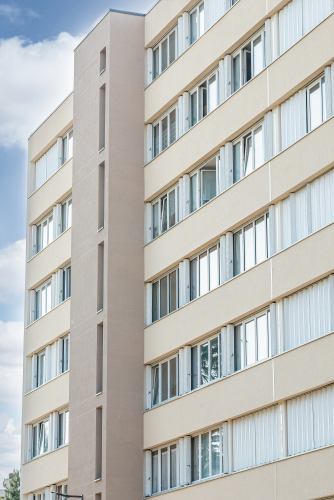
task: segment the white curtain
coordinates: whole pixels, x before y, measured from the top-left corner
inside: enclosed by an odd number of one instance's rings
[[[205,32],[209,29],[223,16],[224,12],[224,0],[205,0],[204,5],[204,16]]]
[[[334,170],[331,170],[315,180],[311,183],[311,208],[312,230],[314,232],[334,222]]]
[[[303,0],[303,36],[305,35],[324,20],[325,18],[329,16],[332,12],[331,0]]]
[[[291,295],[284,299],[284,320],[285,350],[299,346],[329,333],[332,331],[331,320],[331,312],[333,300],[333,289],[331,285],[333,279],[333,275],[325,279]]]
[[[308,236],[308,230],[307,207],[307,186],[301,189],[295,193],[295,217],[296,237],[296,241],[299,241]]]
[[[287,148],[303,137],[306,133],[306,90],[304,89],[295,94],[284,102],[281,106],[281,130],[282,150]]]
[[[290,196],[282,201],[282,249],[284,249],[290,246],[291,244],[291,215],[290,200]]]
[[[330,386],[293,399],[287,402],[288,453],[289,456],[326,446],[334,444],[334,386]]]
[[[56,142],[36,163],[36,190],[49,178],[57,171],[58,167],[58,145]]]
[[[235,420],[233,422],[233,471],[236,471],[275,461],[279,458],[279,446],[278,442],[279,430],[279,415],[278,406],[269,408]]]

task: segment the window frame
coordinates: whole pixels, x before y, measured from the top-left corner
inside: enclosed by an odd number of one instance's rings
[[[232,95],[243,87],[247,83],[264,70],[266,66],[265,39],[265,26],[263,26],[231,54],[232,63],[231,94]],[[261,36],[262,52],[262,59],[263,67],[255,76],[254,71],[254,42]],[[251,78],[246,82],[246,65],[245,48],[251,43]],[[239,66],[239,79],[240,85],[238,89],[234,90],[235,86],[234,59],[239,55],[240,59]]]
[[[233,155],[233,184],[240,181],[265,164],[265,154],[264,146],[265,148],[264,131],[264,117],[241,135],[232,141]],[[262,162],[259,166],[255,167],[255,142],[254,140],[255,134],[261,126],[262,132]],[[246,147],[245,142],[250,135],[252,138],[252,170],[246,174],[246,164],[245,160],[246,154]],[[234,150],[234,149],[240,142],[240,166],[241,174],[240,179],[235,180]]]
[[[269,219],[269,210],[259,215],[255,218],[245,223],[237,229],[233,231],[233,277],[239,276],[241,274],[251,269],[265,261],[270,257],[270,248]],[[256,262],[256,222],[260,220],[263,216],[265,220],[266,253],[266,258],[260,262]],[[253,266],[252,266],[245,270],[245,229],[252,224],[253,226],[253,238],[254,258],[255,262]],[[241,231],[242,231],[241,247],[242,263],[241,269],[239,273],[235,275],[235,243],[234,236]]]
[[[69,438],[68,440],[69,434],[68,435],[69,427],[69,407],[66,407],[58,411],[58,449],[62,447],[67,446],[69,443]],[[62,420],[63,418],[63,421],[62,436],[60,436],[60,425],[61,415],[63,415]],[[60,445],[61,439],[62,438],[62,442]],[[67,442],[66,440],[67,437]]]
[[[36,422],[32,424],[32,431],[31,435],[32,445],[32,459],[34,459],[44,455],[49,452],[50,448],[50,440],[49,442],[50,434],[50,419],[48,415],[47,417]],[[44,450],[45,442],[45,424],[48,423],[48,448],[45,452]],[[34,438],[34,429],[37,429],[38,434],[37,437],[37,453],[38,454],[34,455],[34,445],[35,447]],[[40,432],[40,428],[41,424],[43,426],[42,437],[43,446],[43,450],[42,453],[39,453],[41,447]]]
[[[156,238],[170,229],[180,222],[178,217],[179,211],[179,187],[178,182],[171,187],[167,190],[162,193],[159,197],[154,199],[151,204],[152,206],[152,218],[151,222],[152,232],[152,240],[156,239]],[[173,191],[175,191],[175,224],[170,226],[170,196]],[[164,231],[162,231],[162,200],[167,196],[167,229]],[[158,220],[158,234],[154,237],[154,207],[158,203],[159,222]]]
[[[197,347],[197,356],[196,354],[197,362],[197,387],[192,388],[193,382],[191,382],[191,392],[201,388],[209,385],[217,381],[222,379],[221,341],[221,332],[217,332],[192,345],[191,346],[191,378],[193,378],[193,349]],[[211,355],[210,346],[212,341],[218,339],[218,375],[215,379],[211,379]],[[201,383],[201,375],[200,371],[201,367],[201,346],[206,345],[204,344],[208,344],[208,382],[205,383]]]
[[[37,253],[41,252],[43,250],[54,241],[54,228],[53,211],[50,211],[47,215],[40,220],[36,225],[36,229],[37,233],[36,238]],[[43,246],[43,226],[46,221],[47,227],[47,242],[45,246]],[[50,237],[50,224],[52,221],[51,240]]]
[[[72,227],[72,210],[73,206],[72,201],[72,194],[71,194],[61,203],[62,217],[62,221],[61,234],[65,232],[68,229]],[[64,211],[65,213],[66,219],[65,228],[64,226]],[[70,220],[70,225],[69,222],[69,218]],[[65,207],[64,209],[62,208]],[[70,212],[70,217],[69,215]]]
[[[217,66],[207,75],[194,86],[190,89],[189,94],[189,129],[190,129],[201,121],[212,112],[219,106],[219,67]],[[216,98],[216,105],[213,109],[209,109],[210,96],[209,95],[209,81],[214,75],[216,78],[216,89],[217,93]],[[207,98],[206,96],[207,104],[207,111],[205,115],[203,115],[203,109],[202,111],[202,115],[200,118],[200,101],[199,96],[200,92],[200,88],[204,83],[206,84]],[[196,100],[196,121],[193,120],[192,97],[195,93],[197,95]]]
[[[191,464],[191,484],[195,484],[206,481],[212,478],[221,476],[223,473],[223,424],[219,424],[217,425],[191,435],[191,457],[192,455]],[[219,453],[220,469],[218,474],[212,475],[212,432],[218,430],[219,430]],[[201,448],[202,435],[206,434],[209,433],[209,476],[202,478],[202,452]],[[193,460],[193,438],[199,437],[198,446],[199,469],[198,471],[199,479],[193,480],[194,463]]]
[[[271,358],[270,354],[271,350],[270,320],[270,308],[264,308],[256,313],[241,320],[233,325],[234,331],[234,362],[236,363],[237,356],[235,336],[237,327],[241,326],[240,358],[241,362],[241,368],[239,369],[236,368],[236,364],[234,364],[234,373],[238,372],[250,367],[254,366]],[[267,329],[266,333],[267,337],[267,357],[258,360],[258,338],[257,319],[263,316],[266,316],[266,325]],[[255,328],[254,332],[255,338],[255,363],[247,363],[246,333],[246,324],[251,323],[249,322],[254,321]]]
[[[36,377],[37,383],[36,388],[40,387],[46,383],[46,349],[43,349],[43,350],[38,353],[37,352],[36,373]],[[40,360],[42,356],[44,357],[43,372],[43,379],[42,383],[39,383],[40,379]]]
[[[62,137],[61,158],[61,166],[62,166],[66,163],[72,158],[73,158],[73,127],[72,125]],[[70,146],[70,140],[72,140],[71,147]],[[66,147],[66,151],[65,153],[65,149]]]
[[[178,57],[178,25],[176,24],[157,44],[153,46],[152,51],[152,81],[159,77]],[[166,68],[162,71],[162,45],[167,39],[167,64]],[[175,35],[175,59],[170,62],[170,37],[174,31]],[[156,71],[155,64],[155,56],[154,54],[157,49],[159,50],[159,70],[156,75],[155,69]]]
[[[203,296],[212,291],[220,286],[220,242],[218,241],[212,244],[208,247],[205,248],[194,256],[189,259],[190,263],[190,302],[199,298]],[[213,288],[210,288],[210,252],[215,246],[217,249],[217,286]],[[206,253],[207,255],[207,291],[200,295],[200,258]],[[191,263],[197,260],[197,279],[196,286],[197,296],[192,299],[192,287],[193,289],[192,280]]]
[[[307,117],[306,121],[307,125],[307,132],[305,133],[310,133],[321,125],[327,120],[326,111],[326,87],[325,74],[323,73],[315,79],[306,87],[306,111]],[[321,96],[321,108],[322,122],[318,125],[312,128],[311,119],[311,104],[310,100],[311,90],[317,85],[319,85]]]
[[[179,117],[178,102],[177,102],[172,106],[164,113],[157,119],[152,123],[152,135],[153,159],[155,158],[178,140],[179,136],[178,117]],[[163,138],[162,129],[162,123],[165,118],[167,118],[167,146],[162,150],[163,145],[162,142]],[[175,140],[171,142],[171,137],[170,130],[171,132],[170,123],[170,119],[171,121],[170,114],[175,111]],[[155,143],[155,129],[158,125],[158,132],[159,136],[158,141],[158,152],[156,152]]]
[[[155,364],[151,365],[152,375],[152,383],[151,392],[152,396],[151,401],[151,408],[154,408],[168,402],[173,400],[179,397],[179,379],[178,375],[179,371],[179,353],[175,353],[168,357],[161,360]],[[168,398],[162,401],[162,366],[164,363],[168,363]],[[170,363],[172,359],[176,359],[176,395],[170,398],[171,389],[171,385],[170,381],[171,377],[171,372]],[[159,383],[158,392],[158,402],[154,404],[155,375],[157,367],[158,369],[159,378],[158,385]]]
[[[71,261],[68,265],[63,268],[63,302],[69,298],[71,297]]]
[[[152,474],[152,496],[153,496],[170,491],[174,491],[174,490],[179,488],[180,484],[180,463],[179,448],[179,444],[178,440],[173,440],[175,441],[170,442],[158,447],[152,448],[151,452]],[[162,480],[161,451],[167,447],[168,458],[167,471],[168,484],[168,488],[162,491],[161,484]],[[174,487],[170,488],[170,463],[171,449],[172,445],[176,447],[176,469],[177,481],[176,479],[177,485]],[[153,467],[153,454],[158,452],[158,472],[157,476],[158,480],[158,491],[153,492],[153,482],[154,484],[153,475],[154,472]]]
[[[49,277],[49,278],[40,285],[34,290],[36,294],[36,305],[35,320],[36,320],[42,317],[48,313],[52,310],[52,276]],[[43,315],[42,310],[43,312],[42,294],[44,287],[46,291],[45,296],[45,311]],[[48,286],[50,286],[50,308],[48,311],[48,296],[47,294]],[[37,312],[40,312],[39,316],[37,316]],[[38,293],[40,294],[38,297]]]
[[[192,8],[189,12],[189,47],[191,47],[205,32],[205,4],[204,0],[200,0],[194,8]],[[191,16],[192,16],[196,11],[197,15],[196,38],[192,40],[192,33],[191,20]],[[200,13],[200,8],[202,7],[204,19],[203,20],[203,32],[201,32]]]
[[[213,199],[218,196],[219,178],[220,153],[216,153],[203,164],[198,167],[192,171],[189,175],[189,205],[189,213],[190,215],[208,203]],[[203,199],[203,171],[212,171],[215,169],[216,176],[216,195],[205,203],[202,203]],[[191,179],[195,176],[197,176],[197,187],[196,208],[192,211],[192,196]],[[209,167],[208,164],[214,160],[215,158],[216,167]]]
[[[176,266],[167,273],[164,274],[152,282],[152,323],[157,321],[165,317],[179,309],[179,266]],[[161,280],[165,278],[167,276],[167,314],[163,316],[160,316],[161,310],[160,312],[161,306]],[[176,308],[174,311],[170,311],[170,275],[174,273],[176,270]],[[158,292],[158,297],[157,312],[158,318],[154,320],[153,317],[153,286],[157,283],[159,283]]]

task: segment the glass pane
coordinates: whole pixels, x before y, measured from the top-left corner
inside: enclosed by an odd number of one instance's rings
[[[170,446],[170,488],[174,488],[177,487],[177,449],[175,444]]]
[[[244,58],[245,70],[244,83],[246,83],[251,80],[252,77],[251,50],[249,46],[249,50],[245,49],[244,50]]]
[[[194,43],[195,40],[196,42],[197,36],[197,8],[190,16],[190,44]]]
[[[155,203],[153,206],[153,239],[159,236],[159,203]]]
[[[197,123],[197,91],[192,94],[191,95],[191,122],[190,126],[192,127],[193,126]]]
[[[167,195],[165,195],[161,200],[161,233],[165,232],[167,229]]]
[[[200,346],[200,384],[202,385],[208,383],[209,379],[209,369],[208,352],[209,348],[208,343],[205,344]]]
[[[176,33],[174,30],[169,36],[169,64],[170,64],[175,60],[176,56]]]
[[[200,296],[208,292],[208,259],[207,252],[206,252],[199,256],[200,275],[199,278],[200,278],[199,289],[199,294]]]
[[[245,270],[247,270],[255,265],[254,244],[254,231],[253,224],[251,224],[245,228],[244,232],[245,260]]]
[[[209,432],[201,435],[201,479],[209,477],[210,473],[209,466],[209,454],[210,436]]]
[[[167,276],[160,280],[160,318],[164,317],[167,313]]]
[[[153,368],[153,374],[154,372],[153,379],[153,406],[159,403],[159,366],[157,366]]]
[[[257,360],[259,361],[267,358],[268,356],[268,345],[267,324],[267,320],[266,315],[264,315],[256,319],[257,323]]]
[[[154,127],[153,134],[153,141],[154,157],[156,157],[159,153],[159,124],[158,124]]]
[[[44,286],[42,289],[42,317],[46,312],[46,289]]]
[[[190,292],[190,300],[193,300],[197,298],[197,259],[195,259],[190,262],[190,284],[191,288]]]
[[[256,169],[263,164],[263,139],[262,126],[255,130],[254,135],[255,158],[255,169]]]
[[[237,143],[237,144],[233,146],[233,184],[241,179],[241,171],[240,152],[240,142]]]
[[[36,296],[36,315],[35,319],[37,320],[41,315],[41,292],[39,291],[37,291]]]
[[[245,166],[244,171],[245,169],[245,176],[252,172],[253,170],[253,160],[252,139],[252,135],[248,135],[244,140],[244,150]]]
[[[43,224],[42,233],[42,248],[44,249],[48,244],[48,233],[47,222],[46,220]]]
[[[210,379],[213,380],[217,379],[219,374],[219,363],[218,342],[218,338],[214,338],[216,339],[210,341],[210,355],[211,359],[210,360],[211,366],[211,370]]]
[[[73,132],[72,130],[69,134],[69,158],[72,158],[73,156]]]
[[[259,36],[253,43],[253,76],[255,76],[263,70],[263,53],[261,36]]]
[[[265,218],[264,216],[262,217],[256,221],[255,225],[256,233],[256,262],[257,264],[264,261],[267,257],[266,252],[267,248],[266,247],[266,229]]]
[[[38,357],[39,365],[38,370],[39,368],[39,379],[38,384],[39,386],[43,384],[44,382],[44,375],[45,359],[45,355],[43,354]]]
[[[168,489],[168,448],[163,448],[161,451],[161,491],[164,491]]]
[[[155,79],[159,74],[159,47],[153,51],[153,79]]]
[[[176,139],[176,109],[175,109],[169,114],[170,124],[170,144],[172,144]]]
[[[220,434],[219,429],[218,429],[211,431],[211,475],[215,475],[220,474]]]
[[[173,227],[175,224],[175,190],[174,190],[169,193],[169,228]]]
[[[177,362],[176,358],[174,358],[170,360],[170,398],[176,397],[177,393]]]
[[[191,177],[190,178],[190,203],[191,205],[190,210],[191,208],[190,213],[193,213],[197,208],[197,173]]]
[[[177,308],[177,271],[173,271],[169,276],[169,282],[170,280],[169,287],[169,296],[170,294],[169,301],[169,312],[174,312]]]
[[[248,323],[247,322],[245,326],[246,332],[246,365],[250,365],[256,362],[255,353],[255,329],[254,320],[253,320]]]
[[[47,285],[47,311],[48,313],[51,309],[51,283]]]
[[[322,121],[325,121],[327,116],[326,115],[326,93],[325,78],[322,78],[321,82],[322,94]]]
[[[68,444],[69,440],[69,413],[67,410],[65,413],[65,443]]]
[[[191,389],[193,390],[197,388],[198,386],[198,347],[196,346],[191,349]]]
[[[322,112],[321,91],[320,84],[318,83],[309,91],[310,111],[310,125],[312,130],[318,126],[322,123]]]
[[[152,454],[152,493],[157,493],[158,491],[158,451],[154,451]]]
[[[64,413],[60,413],[59,416],[59,420],[58,439],[58,446],[62,446],[64,443]]]
[[[209,80],[209,112],[213,111],[217,106],[217,80],[216,75],[213,75]]]
[[[67,163],[68,158],[67,153],[67,136],[63,138],[63,159],[62,163],[63,165],[66,161]]]
[[[202,189],[202,205],[204,205],[205,204],[216,196],[216,171],[214,170],[202,170],[202,180],[203,184]]]
[[[72,200],[69,200],[68,205],[68,219],[67,228],[71,227],[72,225]]]
[[[240,87],[240,54],[238,54],[233,60],[233,92],[236,92]]]
[[[42,248],[42,229],[40,224],[38,227],[37,225],[37,252],[39,252]]]
[[[67,338],[65,339],[64,340],[64,371],[67,371],[69,367],[69,339]]]
[[[48,452],[48,447],[49,429],[49,423],[48,421],[44,423],[44,442],[43,451],[44,453]]]
[[[66,208],[66,204],[65,202],[62,206],[62,232],[63,232],[67,229],[67,225]]]
[[[192,458],[191,462],[192,466],[192,481],[196,481],[199,480],[199,436],[195,436],[197,437],[192,438]]]
[[[153,322],[158,320],[159,318],[158,314],[159,294],[159,282],[157,282],[152,285],[152,320]]]
[[[199,36],[202,36],[204,32],[204,4],[201,4],[199,8]]]
[[[53,240],[53,217],[51,217],[49,218],[48,231],[48,239],[49,245]]]
[[[38,440],[39,438],[38,449],[38,455],[40,455],[43,453],[44,447],[44,423],[40,423],[39,426],[39,435]]]
[[[162,121],[162,151],[166,149],[168,146],[168,116],[166,116]]]
[[[237,325],[239,326],[234,327],[234,370],[237,371],[241,369],[241,365],[242,345],[242,325]]]
[[[241,230],[239,231],[233,235],[233,275],[235,276],[241,273],[242,271],[242,262],[241,258],[242,242],[242,232]]]
[[[216,246],[209,250],[210,267],[209,282],[210,291],[211,290],[215,289],[218,285],[218,251],[217,246]]]
[[[168,399],[168,361],[167,361],[161,364],[161,392],[162,390],[161,400],[162,402]]]
[[[37,456],[38,454],[38,425],[37,425],[33,427],[33,457]]]
[[[167,62],[168,60],[168,53],[167,55],[168,49],[168,39],[166,39],[162,42],[161,47],[161,71],[163,71],[167,68],[168,64]]]
[[[199,88],[199,119],[200,119],[204,118],[207,114],[208,110],[207,107],[207,82],[205,81]]]

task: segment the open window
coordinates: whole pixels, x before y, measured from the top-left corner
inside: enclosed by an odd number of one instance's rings
[[[72,196],[71,196],[65,200],[62,204],[62,232],[66,231],[68,229],[72,226]]]
[[[45,419],[33,425],[32,432],[32,457],[34,458],[48,452],[49,450],[49,419]]]
[[[178,462],[179,460],[178,453],[179,455],[178,442],[174,442],[152,451],[152,493],[154,494],[166,491],[178,487],[179,483],[179,469]]]
[[[214,476],[221,474],[222,468],[222,426],[216,426],[216,427],[191,437],[191,479],[193,483]]]
[[[264,30],[263,30],[255,35],[242,46],[235,51],[232,56],[232,93],[236,92],[240,88],[263,70],[265,66],[264,37]]]
[[[73,157],[73,128],[70,128],[62,138],[62,165],[68,161],[69,159]]]
[[[153,80],[159,76],[168,66],[174,62],[177,56],[177,27],[174,27],[153,49]]]
[[[259,312],[256,316],[249,318],[241,323],[234,326],[234,371],[238,371],[252,365],[269,358],[269,347],[270,337],[269,333],[270,325],[270,310]]]
[[[178,191],[179,190],[178,186],[174,186],[152,203],[152,214],[153,239],[154,239],[175,225],[178,221],[177,215],[178,213],[178,198],[179,200]]]
[[[155,157],[176,141],[177,137],[177,105],[172,108],[153,123],[153,152]]]
[[[217,68],[190,91],[190,127],[194,126],[195,124],[206,116],[216,108],[218,104],[218,70]]]
[[[219,275],[219,244],[216,244],[194,258],[190,261],[190,300],[193,300],[218,287],[220,282]]]
[[[37,253],[43,249],[53,241],[54,232],[53,221],[53,212],[51,212],[43,219],[37,224]]]
[[[197,345],[193,346],[191,350],[191,391],[216,380],[220,377],[220,336],[216,334],[216,335],[209,339],[206,339]]]
[[[166,275],[160,278],[152,284],[152,321],[155,321],[178,309],[179,296],[179,287],[178,283],[179,279],[178,272],[178,268],[173,270]]]
[[[178,396],[178,355],[174,355],[168,359],[161,362],[153,366],[152,367],[152,406],[155,406]]]
[[[195,8],[191,10],[189,14],[190,16],[190,45],[192,45],[198,38],[204,34],[205,27],[204,22],[204,2],[199,2]]]
[[[255,127],[248,131],[241,137],[237,139],[233,142],[233,183],[238,182],[239,180],[258,168],[264,163],[264,139],[263,122],[259,122]]]
[[[68,299],[71,295],[71,265],[68,265],[67,267],[63,269],[63,301]]]
[[[51,278],[50,278],[35,290],[36,294],[36,320],[43,316],[51,310],[52,305],[51,284]]]
[[[69,440],[69,411],[67,408],[59,412],[58,421],[58,447],[64,446],[64,445],[68,444]]]
[[[217,195],[218,177],[219,156],[215,156],[208,161],[205,165],[197,169],[190,174],[190,214],[207,203]]]
[[[308,113],[307,112],[308,133],[314,129],[323,123],[326,119],[326,105],[325,82],[325,77],[323,76],[310,85],[307,90],[307,107]]]

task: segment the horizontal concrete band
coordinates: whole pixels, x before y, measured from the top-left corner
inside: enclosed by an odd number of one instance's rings
[[[333,60],[333,53],[331,47],[334,42],[334,13],[262,72],[191,129],[171,146],[144,167],[145,185],[145,201],[150,201],[165,189],[173,184],[185,173],[189,172],[219,150],[222,145],[236,137],[263,117],[266,112],[272,109],[293,94],[320,73]]]
[[[185,258],[189,257],[216,240],[223,234],[234,229],[268,208],[270,204],[282,199],[334,166],[334,144],[332,140],[334,133],[334,117],[299,141],[245,178],[192,214],[168,231],[144,247],[145,267],[145,281],[148,282],[172,268]]]
[[[66,446],[26,463],[22,465],[21,474],[21,494],[24,495],[36,490],[55,484],[67,479],[68,475],[68,446]]]
[[[149,363],[178,349],[218,329],[266,306],[271,302],[279,299],[333,272],[334,268],[334,224],[331,224],[255,267],[225,283],[219,287],[144,329],[144,364]]]
[[[308,391],[334,381],[334,369],[331,358],[334,346],[334,333],[282,354],[250,368],[236,373],[228,377],[144,413],[144,448],[148,449],[169,441],[197,432],[203,429],[237,417]],[[182,418],[175,418],[176,415],[182,415]]]

